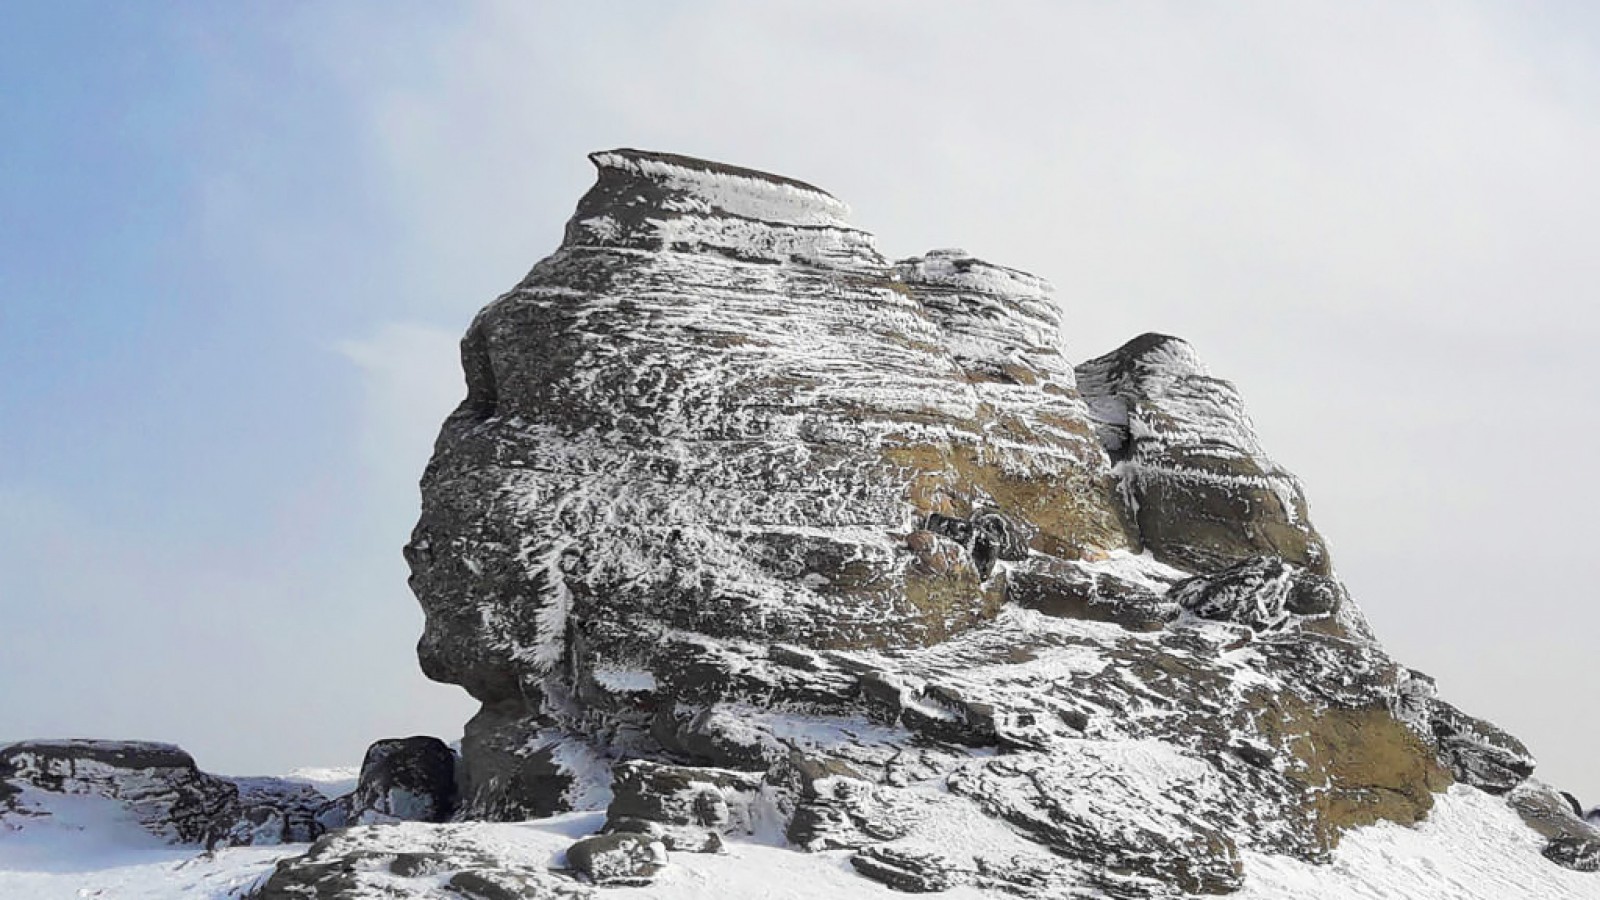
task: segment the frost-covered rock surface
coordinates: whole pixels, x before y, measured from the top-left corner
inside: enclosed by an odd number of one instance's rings
[[[767,828],[801,850],[850,852],[853,870],[901,890],[993,889],[1023,896],[1149,896],[1239,890],[1262,856],[1325,864],[1351,828],[1420,822],[1455,780],[1505,795],[1527,780],[1534,764],[1515,739],[1437,699],[1431,680],[1388,658],[1337,577],[1298,480],[1267,456],[1233,385],[1214,376],[1183,340],[1151,334],[1074,368],[1063,353],[1061,312],[1043,280],[946,249],[890,263],[829,194],[787,178],[669,155],[622,150],[593,155],[600,177],[568,224],[563,245],[476,317],[461,346],[469,396],[446,422],[423,480],[423,513],[406,552],[427,621],[418,653],[429,676],[462,685],[484,704],[462,741],[464,816],[509,819],[611,805],[607,832],[703,851]],[[1551,852],[1550,859],[1583,869],[1582,853]],[[1546,843],[1576,841],[1565,819]]]

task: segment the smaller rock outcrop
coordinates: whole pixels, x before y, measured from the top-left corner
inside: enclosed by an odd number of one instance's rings
[[[380,740],[370,746],[364,757],[356,790],[341,800],[348,810],[348,821],[352,824],[374,824],[399,821],[442,822],[450,818],[456,807],[456,755],[444,742],[434,737],[415,736]]]
[[[346,825],[346,815],[343,803],[331,800],[320,791],[308,784],[277,778],[258,778],[229,778],[238,789],[241,825],[236,827],[228,843],[235,845],[267,845],[283,843],[304,843],[313,841],[325,831]]]
[[[1160,561],[1206,574],[1258,555],[1276,556],[1324,576],[1331,573],[1331,563],[1324,542],[1311,524],[1300,481],[1266,456],[1234,385],[1212,376],[1188,342],[1164,335],[1146,333],[1106,355],[1076,366],[1078,387],[1099,427],[1100,437],[1119,473],[1144,544]]]
[[[669,851],[714,852],[722,848],[722,835],[735,833],[748,834],[754,831],[753,806],[763,784],[758,774],[705,767],[685,767],[635,760],[618,764],[613,771],[613,798],[607,810],[606,832],[642,834],[661,841]]]
[[[270,875],[246,896],[251,900],[361,900],[380,896],[386,900],[436,900],[441,897],[469,900],[575,900],[594,897],[597,891],[567,875],[550,871],[550,852],[537,845],[522,853],[518,844],[498,839],[471,825],[402,823],[375,827],[353,827],[324,835],[303,855],[279,861]]]
[[[1506,794],[1526,780],[1534,771],[1535,761],[1522,742],[1491,723],[1466,715],[1454,706],[1441,700],[1434,700],[1429,723],[1439,746],[1441,759],[1450,767],[1456,779],[1494,794]]]
[[[1256,557],[1235,564],[1219,572],[1182,581],[1173,587],[1168,599],[1198,618],[1242,625],[1257,633],[1284,629],[1292,624],[1331,618],[1344,602],[1344,589],[1336,581],[1275,557]]]
[[[1511,790],[1507,796],[1511,806],[1528,826],[1547,840],[1543,853],[1546,858],[1564,867],[1583,872],[1600,872],[1600,828],[1576,815],[1565,797],[1558,790],[1531,778]]]
[[[0,747],[0,821],[23,825],[52,816],[58,797],[95,797],[152,834],[171,843],[204,845],[208,848],[305,842],[342,823],[336,804],[308,785],[275,778],[229,779],[200,771],[191,755],[174,745],[148,741],[73,740],[31,740]]]
[[[147,831],[173,843],[196,843],[211,846],[231,843],[242,813],[238,787],[225,780],[199,771],[191,755],[172,744],[86,740],[37,740],[15,743],[0,749],[0,775],[14,790],[2,813],[7,817],[48,815],[48,795],[94,796],[119,805]]]

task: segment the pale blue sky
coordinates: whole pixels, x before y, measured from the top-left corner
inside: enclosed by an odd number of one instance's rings
[[[1437,675],[1449,699],[1526,737],[1552,781],[1600,804],[1594,681],[1595,481],[1600,314],[1600,22],[1587,4],[1359,3],[729,3],[10,3],[0,35],[0,622],[0,737],[83,735],[174,739],[215,770],[241,772],[355,762],[371,738],[424,730],[454,738],[470,707],[459,690],[423,681],[411,650],[421,623],[398,551],[415,516],[415,484],[438,421],[460,395],[453,345],[473,313],[555,246],[566,216],[592,178],[583,153],[622,144],[692,154],[783,172],[833,190],[893,256],[953,245],[1051,278],[1068,312],[1068,354],[1086,359],[1146,329],[1182,334],[1243,391],[1269,450],[1302,476],[1341,573],[1400,660]]]

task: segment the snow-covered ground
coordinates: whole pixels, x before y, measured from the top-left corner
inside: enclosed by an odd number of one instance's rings
[[[1313,866],[1285,858],[1246,854],[1247,885],[1235,898],[1247,900],[1600,900],[1600,874],[1582,874],[1559,868],[1539,857],[1540,841],[1500,800],[1460,785],[1441,797],[1428,821],[1415,829],[1386,824],[1350,833],[1330,866]],[[65,797],[54,818],[0,833],[0,898],[7,900],[215,900],[240,897],[269,872],[275,860],[303,852],[304,845],[235,849],[196,855],[193,849],[163,846],[91,799]],[[735,896],[752,900],[857,900],[903,896],[853,873],[846,852],[807,854],[763,844],[732,842],[722,855],[674,854],[667,870],[649,887],[604,889],[600,894],[622,900],[691,900],[711,896]],[[567,845],[602,825],[602,813],[574,813],[529,823],[450,826],[470,829],[472,843],[496,858],[532,866],[557,866]],[[433,826],[404,824],[375,827],[395,830],[381,843],[405,843],[408,830],[421,834]],[[966,886],[941,894],[949,900],[973,900],[987,895]]]

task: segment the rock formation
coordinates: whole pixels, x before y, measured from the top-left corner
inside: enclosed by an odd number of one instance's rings
[[[600,176],[568,224],[562,246],[475,318],[461,345],[468,397],[446,421],[423,479],[423,512],[406,553],[426,623],[418,654],[429,677],[463,686],[484,705],[463,739],[461,816],[513,819],[611,803],[605,852],[631,879],[654,869],[654,849],[715,851],[722,836],[775,827],[797,848],[852,848],[859,872],[906,891],[968,883],[1041,898],[1080,888],[1125,896],[1228,892],[1242,883],[1241,849],[1324,861],[1347,829],[1380,821],[1417,822],[1452,781],[1507,795],[1549,837],[1553,861],[1593,869],[1600,834],[1569,811],[1544,808],[1528,754],[1514,738],[1436,698],[1432,681],[1387,657],[1337,577],[1298,480],[1266,456],[1233,386],[1211,375],[1183,340],[1149,334],[1075,368],[1063,357],[1060,314],[1043,280],[947,249],[891,263],[828,193],[788,178],[665,154],[620,150],[591,156]]]
[[[275,783],[207,777],[176,747],[36,742],[0,750],[0,815],[29,815],[41,796],[88,792],[125,805],[153,830],[210,845],[316,839],[305,855],[280,862],[253,898],[588,897],[660,877],[676,854],[716,853],[737,839],[847,857],[851,871],[900,891],[934,892],[964,885],[1019,898],[1146,898],[1235,892],[1264,855],[1325,863],[1352,828],[1420,822],[1447,788],[1521,817],[1553,868],[1600,870],[1600,832],[1572,798],[1532,778],[1535,762],[1516,738],[1438,698],[1432,680],[1387,656],[1337,575],[1298,481],[1266,455],[1233,386],[1213,376],[1183,340],[1148,334],[1074,368],[1063,355],[1061,314],[1043,280],[947,249],[889,262],[828,193],[791,179],[682,157],[625,150],[593,155],[599,174],[554,253],[476,317],[461,344],[468,396],[445,422],[422,482],[423,510],[405,554],[427,623],[417,651],[426,675],[467,689],[481,704],[455,753],[435,738],[380,741],[368,752],[356,792],[327,804]],[[561,859],[514,851],[519,820],[601,809]]]
[[[190,754],[171,744],[93,740],[34,740],[0,746],[0,831],[28,820],[50,817],[63,798],[82,798],[101,806],[109,818],[126,819],[157,837],[174,844],[197,844],[210,847],[310,842],[330,826],[344,825],[342,816],[329,817],[334,803],[310,786],[275,778],[229,779],[201,772]]]

